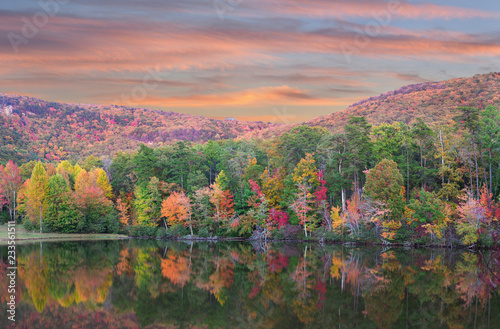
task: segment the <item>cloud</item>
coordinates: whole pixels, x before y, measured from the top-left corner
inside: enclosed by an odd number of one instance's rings
[[[407,1],[399,0],[384,1],[376,0],[357,0],[353,1],[337,0],[312,0],[308,1],[294,0],[283,1],[279,0],[270,0],[254,2],[254,8],[266,8],[265,12],[270,12],[276,14],[293,16],[318,17],[335,17],[344,19],[348,17],[367,17],[372,18],[376,16],[383,17],[388,13],[392,19],[421,19],[425,20],[438,19],[459,19],[482,18],[500,18],[500,13],[497,11],[488,11],[461,7],[431,4],[427,2],[423,3],[411,3]]]
[[[346,106],[352,103],[355,98],[328,98],[318,97],[311,94],[306,90],[302,90],[285,85],[281,86],[269,86],[226,93],[212,94],[195,94],[184,96],[176,96],[164,97],[152,95],[148,97],[144,100],[144,104],[152,106],[159,106],[167,108],[192,107],[212,108],[227,107],[257,107],[265,105],[275,105],[280,106],[288,104],[310,106]],[[106,102],[103,99],[99,101]]]
[[[415,82],[421,83],[422,82],[432,82],[432,80],[425,78],[421,77],[419,74],[411,73],[410,73],[391,72],[387,74],[390,75],[404,81]]]
[[[203,108],[217,111],[221,108],[240,107],[257,108],[264,105],[297,105],[306,110],[311,106],[330,108],[345,106],[360,99],[352,96],[371,95],[389,89],[384,84],[388,75],[402,81],[426,81],[417,73],[420,67],[433,64],[450,72],[450,63],[485,67],[500,56],[500,40],[497,32],[475,33],[461,22],[460,30],[437,28],[427,20],[461,20],[498,18],[498,12],[425,3],[412,3],[403,1],[391,18],[391,24],[380,29],[379,33],[368,37],[365,45],[359,46],[360,31],[366,27],[359,21],[371,21],[374,15],[388,9],[388,1],[376,0],[345,1],[337,0],[286,1],[270,0],[243,1],[226,13],[223,22],[218,18],[212,1],[193,0],[179,1],[146,1],[124,0],[118,9],[111,0],[72,0],[25,44],[19,45],[19,53],[15,54],[7,37],[8,33],[22,33],[23,18],[31,19],[36,8],[13,11],[0,11],[0,90],[33,94],[41,97],[109,102],[140,84],[148,68],[157,68],[162,77],[157,89],[148,91],[148,97],[140,104],[173,109]],[[374,68],[382,61],[390,62],[386,73]],[[348,63],[345,57],[345,49],[352,49],[352,62]],[[406,66],[410,62],[417,65],[410,70]],[[491,32],[499,25],[491,25]]]

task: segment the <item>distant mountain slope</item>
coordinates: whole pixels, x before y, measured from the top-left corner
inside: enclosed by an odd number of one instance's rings
[[[500,106],[500,73],[490,73],[466,78],[461,78],[440,82],[432,82],[409,85],[394,91],[387,92],[376,97],[371,97],[349,106],[347,109],[308,121],[308,125],[325,127],[332,131],[339,131],[346,123],[350,116],[365,116],[371,124],[378,125],[385,122],[390,123],[398,121],[409,123],[419,117],[423,118],[427,124],[438,124],[453,123],[452,119],[456,114],[456,108],[460,106],[471,106],[481,108],[491,105]]]
[[[4,94],[0,94],[0,164],[10,159],[20,162],[41,158],[49,160],[57,160],[72,157],[79,158],[92,154],[97,156],[110,154],[123,150],[136,150],[141,143],[156,146],[181,140],[197,142],[230,138],[271,137],[280,135],[294,126],[259,122],[246,122],[230,120],[220,120],[199,116],[128,107],[81,104],[68,104],[48,102],[30,97]],[[403,87],[397,90],[363,100],[342,111],[308,121],[307,125],[325,127],[331,131],[340,131],[347,122],[350,116],[365,116],[372,125],[400,121],[410,123],[420,116],[429,124],[452,124],[458,106],[472,106],[482,108],[490,104],[500,107],[500,73],[490,73],[467,78],[462,78],[445,81],[416,84]]]
[[[249,122],[230,120],[218,120],[205,117],[137,108],[82,104],[68,104],[49,102],[30,97],[5,94],[0,94],[0,163],[10,159],[23,162],[42,157],[47,160],[57,160],[69,157],[82,157],[92,154],[98,156],[125,150],[137,149],[140,143],[156,146],[181,140],[200,142],[241,137],[249,134],[253,136],[266,135],[267,131],[282,126],[277,124],[258,122]]]

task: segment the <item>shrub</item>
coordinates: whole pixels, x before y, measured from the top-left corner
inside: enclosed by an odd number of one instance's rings
[[[210,233],[208,227],[203,227],[198,230],[197,235],[200,237],[210,237]]]
[[[278,229],[279,230],[275,230],[271,231],[271,239],[280,240],[284,240],[285,238],[285,236],[282,231]]]
[[[36,228],[34,224],[28,219],[26,218],[23,223],[24,228],[28,231],[34,231]]]
[[[188,229],[181,224],[175,224],[177,225],[169,226],[171,227],[167,230],[170,237],[181,237],[186,235],[189,233]]]
[[[327,230],[326,227],[320,227],[313,232],[312,237],[316,239],[322,239],[332,241],[343,241],[342,236],[341,234],[336,232],[333,230]]]
[[[139,225],[135,226],[129,227],[127,234],[130,236],[135,237],[156,237],[158,228],[153,226],[148,226]]]
[[[166,229],[162,227],[161,227],[157,229],[156,236],[157,239],[167,239],[169,235]]]
[[[120,226],[119,213],[114,209],[106,215],[102,223],[103,228],[105,233],[117,234],[120,230]]]
[[[2,223],[2,224],[7,222],[10,221],[10,216],[8,211],[3,211],[1,212],[0,213],[0,223]]]
[[[278,232],[274,233],[276,234],[281,234],[283,235],[283,239],[290,240],[295,240],[302,239],[304,238],[303,231],[301,227],[297,225],[286,225],[277,230]]]

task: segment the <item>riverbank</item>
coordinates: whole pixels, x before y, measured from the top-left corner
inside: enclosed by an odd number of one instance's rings
[[[43,233],[27,231],[22,225],[16,225],[16,229],[15,231],[17,244],[30,242],[35,241],[57,241],[80,240],[97,240],[120,239],[127,239],[131,238],[125,235],[117,234],[80,234],[58,233]],[[6,245],[8,241],[8,225],[4,224],[0,226],[0,245]]]

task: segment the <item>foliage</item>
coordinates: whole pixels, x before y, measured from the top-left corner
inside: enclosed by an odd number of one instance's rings
[[[378,201],[386,205],[388,212],[387,211],[386,221],[387,229],[393,230],[401,227],[397,224],[401,222],[404,211],[405,196],[402,174],[398,171],[397,164],[391,160],[384,159],[373,168],[366,172],[366,180],[365,191],[373,200]]]
[[[110,232],[135,226],[166,227],[179,224],[191,234],[270,237],[279,235],[284,226],[300,225],[306,238],[331,238],[352,241],[414,242],[453,243],[460,234],[463,243],[494,244],[500,231],[496,220],[500,217],[499,139],[498,111],[493,107],[469,107],[458,104],[456,124],[428,125],[426,118],[403,122],[388,122],[373,126],[367,116],[346,115],[344,130],[332,134],[321,128],[298,125],[279,137],[263,139],[215,139],[203,144],[194,144],[189,141],[176,141],[170,144],[137,145],[138,151],[118,152],[111,157],[92,153],[76,159],[62,158],[44,162],[30,161],[19,167],[12,161],[0,167],[0,196],[1,218],[14,218],[18,215],[50,230],[64,232]],[[146,119],[131,114],[126,120],[136,129]],[[483,214],[479,225],[470,219],[474,211]],[[471,192],[474,203],[461,199],[466,188]]]

